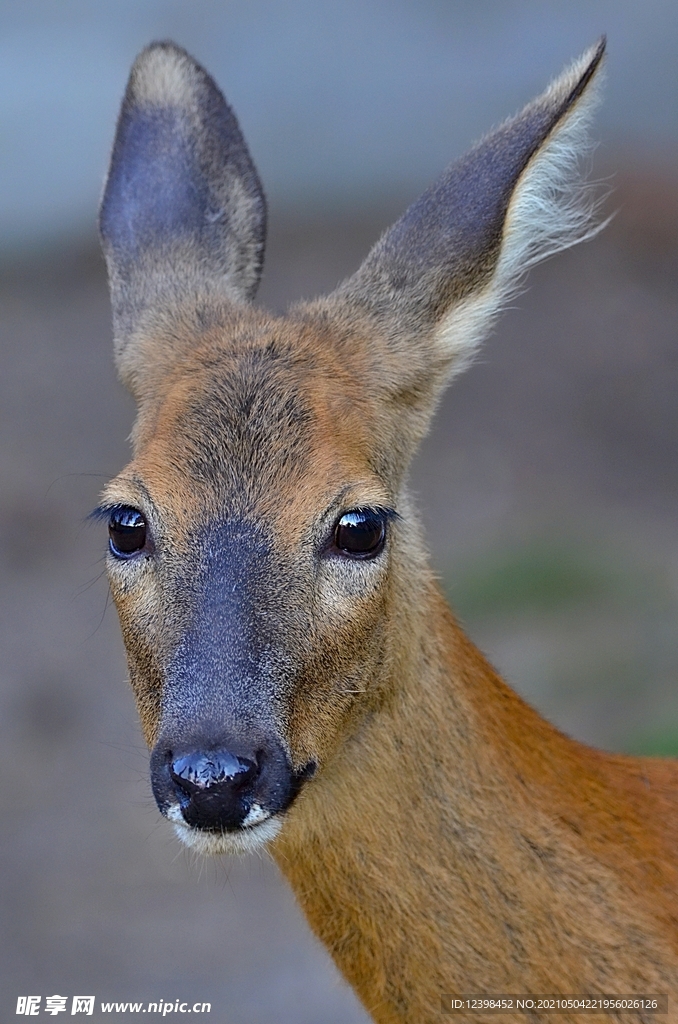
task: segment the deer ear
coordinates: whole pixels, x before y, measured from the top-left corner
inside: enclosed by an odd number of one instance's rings
[[[322,316],[337,318],[350,333],[369,331],[370,354],[375,363],[371,386],[388,388],[397,409],[415,413],[414,442],[423,434],[443,385],[466,366],[504,302],[513,294],[530,265],[595,233],[591,218],[598,203],[579,175],[579,161],[589,150],[587,129],[596,93],[594,82],[605,48],[604,38],[551,84],[541,96],[487,136],[430,187],[381,238],[358,271],[320,304]]]
[[[189,298],[212,292],[238,303],[252,299],[260,280],[266,229],[266,206],[262,188],[236,119],[213,80],[183,49],[164,41],[145,48],[134,62],[121,109],[100,212],[100,231],[109,272],[118,364],[125,377],[125,349],[144,314],[163,305],[176,305]]]

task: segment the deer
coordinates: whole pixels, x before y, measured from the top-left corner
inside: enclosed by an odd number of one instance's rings
[[[253,304],[262,269],[267,211],[263,189],[234,113],[203,66],[172,42],[152,43],[135,60],[121,107],[100,210],[100,233],[109,276],[116,367],[137,404],[130,463],[106,488],[95,514],[108,523],[107,573],[121,628],[157,806],[184,844],[204,855],[268,850],[292,888],[309,924],[376,1024],[417,1024],[440,1020],[445,993],[678,994],[678,762],[601,752],[566,737],[505,684],[457,623],[428,560],[418,509],[408,490],[408,467],[447,384],[465,367],[531,265],[595,233],[598,216],[583,166],[601,78],[604,37],[551,83],[543,94],[478,141],[381,236],[357,271],[327,296],[293,304],[283,316]],[[651,1011],[641,1008],[604,1010],[613,1019],[651,1020]]]

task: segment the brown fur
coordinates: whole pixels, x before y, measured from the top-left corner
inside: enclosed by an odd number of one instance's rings
[[[201,289],[195,270],[173,273],[169,289],[135,285],[145,308],[118,318],[120,368],[139,403],[132,462],[108,488],[104,499],[143,510],[153,536],[153,552],[132,564],[109,559],[109,575],[125,638],[132,681],[147,742],[153,746],[161,726],[168,668],[194,617],[196,587],[214,564],[198,544],[204,530],[225,517],[254,524],[275,551],[266,590],[275,610],[274,716],[293,765],[315,760],[319,772],[303,788],[269,847],[317,934],[378,1024],[438,1021],[443,993],[678,994],[678,764],[597,753],[563,736],[509,689],[456,625],[431,575],[416,515],[404,484],[406,468],[459,354],[449,341],[449,305],[468,295],[495,313],[486,290],[511,242],[523,178],[579,104],[603,52],[599,50],[491,139],[492,163],[518,123],[526,150],[503,184],[503,206],[485,244],[462,253],[463,281],[449,281],[437,264],[427,286],[415,270],[434,258],[414,251],[428,233],[412,211],[374,251],[359,274],[328,299],[297,307],[285,318],[272,317],[232,298],[234,286]],[[394,507],[400,517],[390,524],[387,551],[369,563],[323,557],[321,545],[340,513],[361,506]],[[116,306],[126,308],[124,275],[135,271],[114,237],[106,242]],[[156,251],[153,234],[142,238],[141,275]],[[262,699],[254,687],[245,711],[254,716]],[[527,130],[536,110],[543,125],[536,134]],[[172,89],[190,106],[189,94],[172,79]],[[457,180],[449,171],[437,201]],[[157,66],[157,48],[138,59]],[[400,278],[391,261],[411,269]],[[161,82],[145,93],[156,98]]]

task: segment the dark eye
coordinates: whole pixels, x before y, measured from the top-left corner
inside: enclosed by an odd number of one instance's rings
[[[334,534],[334,546],[344,554],[357,558],[368,558],[376,556],[383,548],[386,534],[385,515],[375,510],[363,509],[358,509],[344,514],[337,523]]]
[[[146,545],[147,533],[147,526],[145,518],[138,510],[128,507],[121,507],[113,510],[110,515],[109,524],[109,544],[112,554],[119,558],[129,558],[143,549]]]

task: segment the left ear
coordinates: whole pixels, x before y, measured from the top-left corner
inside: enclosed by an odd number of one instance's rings
[[[263,191],[236,119],[210,75],[185,51],[171,42],[154,43],[140,53],[132,68],[119,117],[100,213],[100,229],[109,275],[114,318],[116,363],[123,380],[133,388],[138,360],[134,335],[147,320],[167,309],[174,310],[187,300],[216,295],[221,301],[242,302],[252,300],[260,280],[266,231],[266,206]]]
[[[410,437],[409,454],[425,431],[443,386],[466,366],[499,311],[532,264],[595,233],[591,218],[597,204],[581,181],[577,165],[589,147],[587,129],[595,99],[594,81],[606,47],[604,38],[561,75],[542,95],[483,139],[429,188],[381,238],[356,274],[310,309],[341,325],[343,337],[367,334],[369,371],[364,359],[361,374],[372,391],[388,395],[401,434],[405,429]]]

